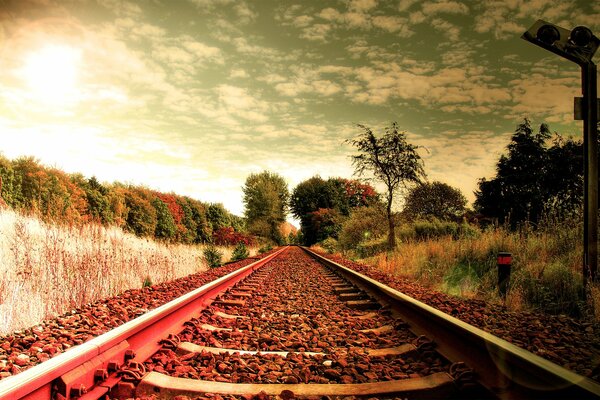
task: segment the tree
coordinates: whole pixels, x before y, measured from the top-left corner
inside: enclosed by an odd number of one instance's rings
[[[421,183],[425,176],[423,162],[417,151],[418,147],[407,142],[405,133],[398,130],[398,125],[394,121],[390,126],[385,128],[385,133],[380,137],[375,136],[371,129],[363,125],[357,125],[363,132],[356,138],[347,141],[358,149],[358,154],[352,156],[352,163],[358,176],[370,175],[372,180],[381,182],[386,186],[386,210],[388,222],[388,245],[391,250],[396,246],[395,225],[392,212],[393,208],[394,196],[402,190],[407,189],[411,185]]]
[[[278,242],[282,239],[279,230],[280,223],[284,222],[287,214],[289,194],[288,188],[284,178],[277,174],[266,171],[256,174],[251,174],[246,180],[243,190],[244,196],[243,200],[245,207],[244,213],[248,229],[253,234],[269,238]]]
[[[466,209],[467,200],[460,190],[438,181],[430,183],[424,183],[411,188],[405,200],[404,213],[409,219],[429,219],[433,218],[441,220],[457,220],[463,215]]]
[[[210,203],[207,208],[206,212],[206,216],[209,223],[213,231],[223,227],[231,225],[231,221],[229,212],[225,208],[222,203]]]
[[[158,197],[154,197],[151,202],[156,211],[156,225],[154,233],[155,238],[168,240],[174,237],[177,229],[175,221],[173,217],[167,204],[162,200]]]
[[[148,195],[143,191],[133,188],[126,191],[124,199],[127,209],[125,229],[141,237],[150,236],[154,235],[157,224],[157,211],[152,205]]]
[[[295,186],[290,199],[290,208],[293,215],[301,221],[302,238],[305,244],[310,245],[331,236],[336,237],[341,227],[341,223],[350,213],[354,208],[366,206],[377,200],[377,194],[372,186],[357,181],[340,178],[331,178],[324,180],[317,175]],[[322,218],[326,214],[328,223],[322,224]]]
[[[501,156],[497,164],[495,177],[489,181],[484,178],[479,181],[479,189],[476,193],[475,208],[481,213],[489,217],[498,218],[500,223],[509,222],[514,229],[520,222],[528,221],[537,222],[542,215],[547,200],[551,191],[556,191],[556,188],[548,188],[546,182],[552,181],[547,179],[549,170],[549,157],[545,142],[551,137],[547,124],[541,124],[538,132],[534,133],[529,120],[525,119],[516,129],[507,148],[509,154]],[[568,162],[568,160],[554,160],[559,163]]]

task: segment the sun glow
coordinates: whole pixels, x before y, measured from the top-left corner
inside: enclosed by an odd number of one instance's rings
[[[21,71],[22,77],[29,89],[29,93],[34,100],[49,104],[63,105],[75,101],[77,96],[77,84],[78,72],[81,59],[81,52],[71,47],[63,45],[47,45],[39,50],[26,56],[24,65]]]

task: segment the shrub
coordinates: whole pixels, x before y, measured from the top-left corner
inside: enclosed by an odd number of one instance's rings
[[[377,254],[381,253],[385,253],[388,249],[388,243],[386,237],[380,237],[369,240],[361,242],[356,248],[356,253],[359,258],[364,258],[371,257]]]
[[[456,240],[462,238],[474,238],[479,235],[479,231],[474,227],[465,222],[459,224],[454,222],[448,221],[430,220],[432,221],[417,221],[410,225],[404,226],[399,230],[400,239],[409,240],[413,239],[422,241],[447,236],[449,236]]]
[[[272,248],[271,244],[268,244],[264,246],[260,248],[259,247],[258,253],[261,254],[269,251],[273,249]]]
[[[528,271],[522,273],[518,282],[524,290],[526,299],[532,306],[536,308],[552,314],[565,313],[572,316],[578,316],[582,313],[585,303],[585,299],[583,296],[582,281],[581,277],[572,270],[560,263],[552,263],[545,268],[541,277],[537,279]]]
[[[231,261],[237,261],[245,259],[249,257],[249,253],[247,249],[245,244],[243,242],[239,242],[236,246],[233,252],[231,257]]]
[[[152,286],[152,282],[150,277],[148,274],[144,279],[144,280],[142,284],[142,288],[144,288]]]
[[[210,268],[216,268],[222,266],[222,259],[223,253],[214,246],[210,245],[203,250],[204,258]]]
[[[339,242],[342,249],[347,250],[355,249],[361,242],[366,241],[374,237],[382,236],[387,233],[387,221],[384,210],[381,207],[375,206],[365,207],[355,209],[351,214],[349,218],[342,223],[341,231],[339,235]]]
[[[331,254],[336,252],[338,248],[338,242],[335,238],[329,237],[319,243],[319,245],[329,253]]]

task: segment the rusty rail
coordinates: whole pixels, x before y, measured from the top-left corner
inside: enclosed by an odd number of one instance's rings
[[[183,328],[183,323],[212,302],[216,296],[264,265],[288,248],[284,247],[268,256],[205,285],[87,342],[73,348],[47,361],[19,374],[0,381],[0,400],[34,399],[45,400],[52,398],[66,400],[76,397],[80,399],[99,398],[119,384],[124,384],[115,373],[124,363],[132,361],[142,362],[162,347],[157,339],[180,332]],[[135,368],[129,372],[133,375],[138,373]]]
[[[566,369],[517,346],[431,307],[371,278],[338,264],[307,249],[302,248],[309,254],[383,303],[387,304],[405,320],[417,335],[426,335],[435,342],[437,352],[453,362],[464,362],[475,371],[479,383],[500,399],[600,399],[600,384]]]

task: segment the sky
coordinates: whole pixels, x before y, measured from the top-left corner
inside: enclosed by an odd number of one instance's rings
[[[425,0],[340,0],[336,1],[236,0],[0,0],[0,153],[9,158],[33,155],[43,164],[109,182],[129,182],[206,201],[223,203],[231,212],[243,216],[242,187],[249,174],[268,170],[284,176],[291,191],[298,183],[313,176],[353,178],[352,147],[344,141],[360,134],[359,123],[379,133],[394,120],[412,144],[424,147],[420,151],[430,181],[439,180],[460,189],[471,202],[479,179],[493,176],[498,157],[504,152],[516,125],[528,116],[535,126],[545,122],[562,135],[581,138],[582,122],[573,120],[573,97],[581,95],[579,67],[519,38],[539,18],[569,29],[579,25],[588,26],[597,36],[600,32],[600,3],[586,0],[479,1]]]

